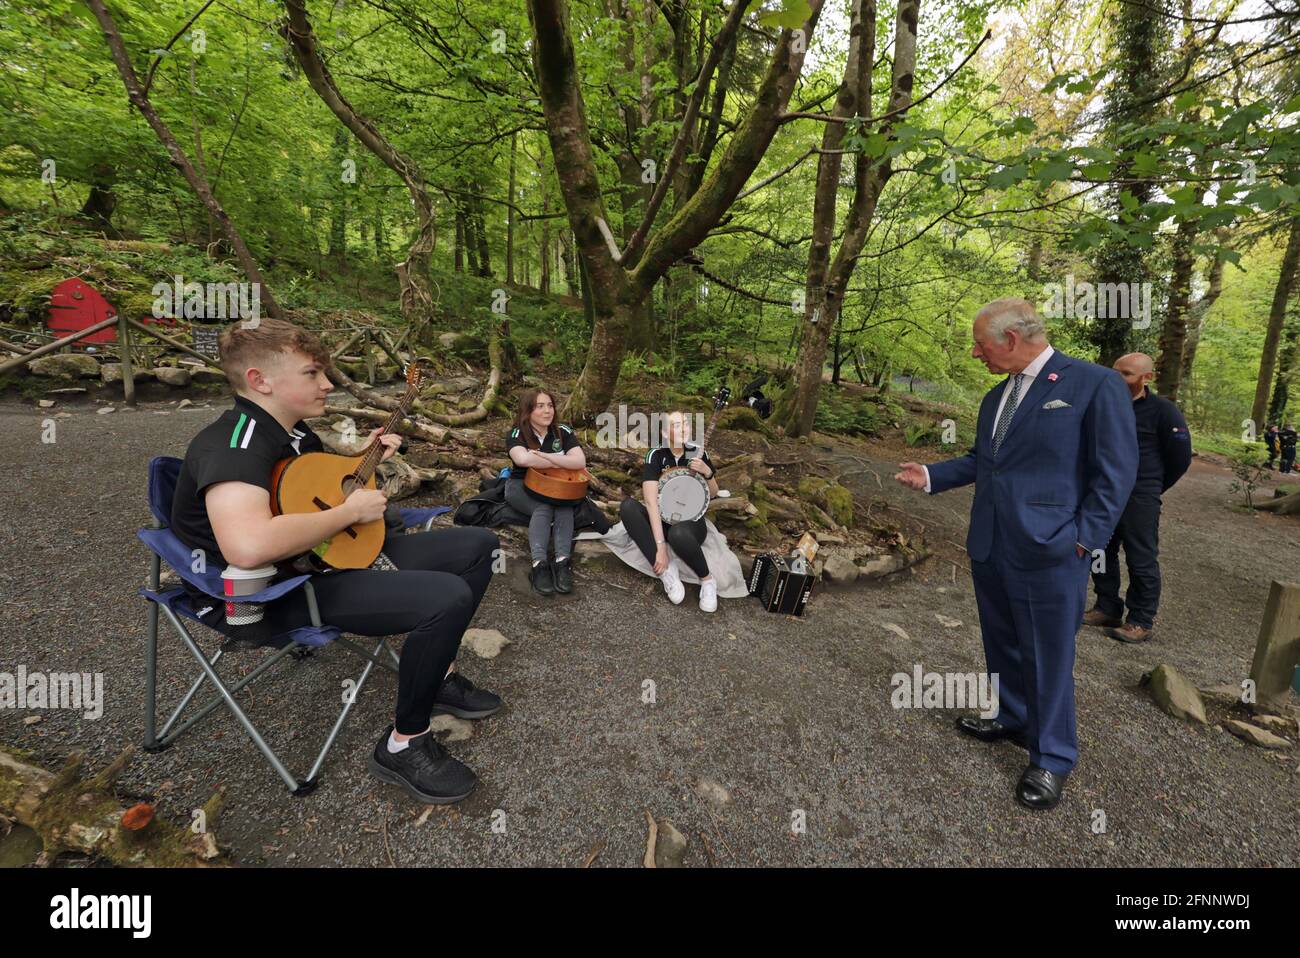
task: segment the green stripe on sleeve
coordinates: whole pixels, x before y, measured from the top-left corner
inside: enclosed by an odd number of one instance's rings
[[[229,448],[236,448],[239,434],[247,419],[247,414],[241,413],[238,421],[232,432],[229,445]]]

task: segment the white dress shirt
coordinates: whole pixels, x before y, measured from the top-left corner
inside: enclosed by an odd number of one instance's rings
[[[1037,376],[1055,351],[1049,344],[1020,372],[1023,378],[1017,401],[1017,410]],[[994,430],[1001,418],[1002,411],[1011,394],[1011,374],[1008,378],[992,421]],[[931,482],[928,467],[923,466],[925,474],[925,493],[931,493]]]

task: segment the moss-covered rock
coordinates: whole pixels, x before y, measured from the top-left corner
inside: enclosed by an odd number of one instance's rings
[[[828,514],[840,526],[851,527],[853,519],[853,502],[852,493],[845,487],[835,482],[815,477],[805,477],[799,481],[797,488],[801,497],[812,502]]]

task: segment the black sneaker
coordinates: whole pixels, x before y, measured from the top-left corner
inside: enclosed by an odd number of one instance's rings
[[[462,719],[478,719],[487,717],[499,711],[502,705],[502,699],[493,693],[478,688],[459,671],[452,671],[445,678],[438,692],[433,709],[434,714],[449,714]]]
[[[402,786],[416,799],[427,804],[451,804],[462,800],[471,794],[477,783],[477,777],[473,771],[450,755],[430,731],[412,738],[407,748],[399,752],[390,752],[387,744],[394,727],[390,725],[377,744],[369,760],[369,771],[382,781]]]
[[[571,569],[570,559],[566,558],[552,563],[552,572],[555,590],[561,594],[572,594],[574,582]]]
[[[530,581],[534,591],[545,596],[553,595],[555,591],[555,586],[550,564],[544,561],[533,566],[530,575]]]

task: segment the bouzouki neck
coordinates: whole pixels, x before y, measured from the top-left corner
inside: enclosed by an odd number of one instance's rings
[[[380,441],[380,437],[395,430],[399,422],[407,415],[410,406],[418,395],[419,382],[411,382],[395,408],[363,455],[362,460],[354,474],[357,486],[364,486],[374,473],[383,457],[384,445]]]

